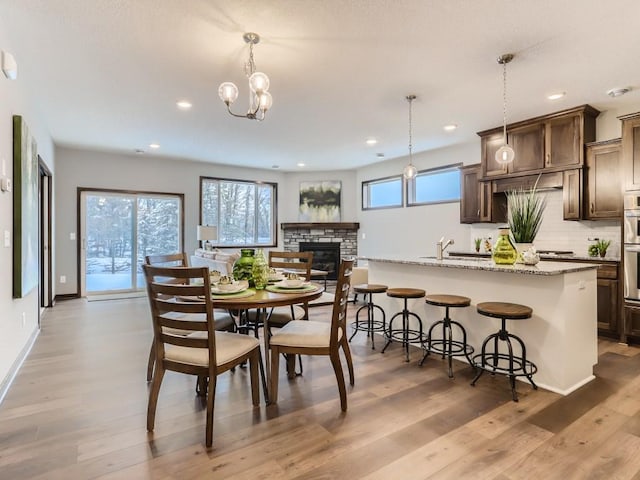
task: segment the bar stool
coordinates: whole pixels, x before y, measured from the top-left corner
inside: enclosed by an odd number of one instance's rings
[[[375,349],[374,344],[374,332],[384,332],[386,329],[386,318],[384,310],[380,306],[373,303],[372,296],[375,293],[385,293],[388,288],[386,285],[376,284],[367,284],[356,285],[352,287],[354,294],[363,294],[366,304],[357,310],[354,323],[352,321],[353,333],[349,339],[349,343],[358,331],[367,331],[367,337],[371,336],[372,349]],[[382,320],[375,320],[374,315],[376,308],[382,315]],[[367,320],[360,320],[359,315],[364,309],[367,313]]]
[[[431,353],[441,354],[443,359],[448,358],[448,377],[453,379],[452,361],[453,357],[460,356],[465,356],[472,367],[473,362],[470,356],[475,351],[472,346],[467,344],[467,338],[466,331],[462,325],[458,322],[450,319],[449,314],[449,308],[461,308],[468,307],[471,302],[470,298],[463,296],[443,294],[431,294],[426,296],[425,301],[427,304],[441,307],[445,307],[445,315],[443,319],[436,322],[429,328],[427,338],[426,351],[419,365],[422,366],[427,357]],[[442,337],[434,337],[433,332],[438,326],[442,326]],[[461,336],[461,340],[453,340],[453,327],[457,327],[458,332]]]
[[[416,343],[423,344],[424,340],[423,328],[421,319],[416,313],[409,311],[407,303],[408,299],[424,298],[426,294],[425,290],[412,288],[389,288],[386,293],[390,297],[404,299],[404,306],[403,310],[393,315],[388,323],[387,338],[387,342],[381,353],[384,353],[388,346],[394,341],[401,342],[405,350],[406,362],[409,362],[409,344]],[[393,329],[393,322],[397,317],[402,317],[402,329]],[[417,320],[419,328],[418,330],[410,328],[409,321],[412,316]]]
[[[496,302],[486,302],[477,304],[477,312],[482,315],[501,319],[501,329],[496,333],[489,335],[483,342],[481,352],[473,357],[474,365],[480,369],[471,383],[473,387],[484,371],[507,375],[510,381],[513,401],[517,402],[518,398],[515,385],[516,377],[522,376],[526,377],[534,389],[538,389],[532,378],[537,371],[537,366],[526,358],[526,348],[524,342],[517,336],[508,332],[506,328],[506,320],[524,320],[532,317],[532,309],[527,306],[512,303]],[[509,353],[500,353],[499,348],[499,341],[505,342]],[[520,356],[514,355],[512,339],[520,346]],[[493,350],[487,350],[487,345],[493,340]]]

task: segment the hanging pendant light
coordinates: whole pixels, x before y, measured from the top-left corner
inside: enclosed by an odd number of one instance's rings
[[[272,106],[272,96],[268,91],[270,82],[268,76],[261,72],[257,72],[253,54],[253,47],[260,42],[260,36],[252,32],[248,32],[243,35],[243,39],[249,46],[249,59],[245,64],[245,75],[247,76],[249,84],[249,107],[247,113],[243,115],[237,114],[231,111],[231,105],[238,97],[238,88],[233,82],[223,82],[219,87],[218,93],[221,100],[226,104],[228,112],[233,116],[238,117],[261,121],[265,118],[266,111]]]
[[[412,179],[417,175],[417,171],[416,167],[412,164],[412,102],[417,98],[416,95],[407,95],[406,99],[409,103],[409,142],[408,146],[409,152],[409,164],[404,168],[403,173],[404,178],[408,179]]]
[[[503,145],[496,151],[495,158],[496,162],[503,165],[510,163],[514,160],[515,153],[512,147],[508,145],[506,128],[507,124],[507,95],[506,91],[507,87],[507,73],[506,66],[513,60],[514,56],[513,54],[504,54],[497,58],[497,62],[503,66]]]

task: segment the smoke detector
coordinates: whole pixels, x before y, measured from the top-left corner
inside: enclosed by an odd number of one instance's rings
[[[631,91],[631,87],[620,87],[618,88],[614,88],[608,91],[607,92],[608,95],[613,98],[621,96]]]

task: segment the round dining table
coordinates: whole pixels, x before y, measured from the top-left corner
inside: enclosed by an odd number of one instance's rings
[[[264,351],[265,353],[266,377],[263,371],[263,387],[267,404],[269,397],[268,385],[270,385],[270,364],[268,327],[269,315],[266,310],[273,307],[288,306],[306,303],[320,298],[325,290],[323,286],[313,283],[302,289],[282,289],[271,286],[261,290],[249,289],[241,293],[226,295],[220,295],[212,294],[212,304],[214,308],[229,310],[246,311],[255,309],[258,315],[262,315]]]

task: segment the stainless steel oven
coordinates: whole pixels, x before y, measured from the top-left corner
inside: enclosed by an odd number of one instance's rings
[[[624,261],[624,295],[625,301],[640,302],[640,198],[640,194],[627,194],[624,198],[624,241],[623,251]]]

